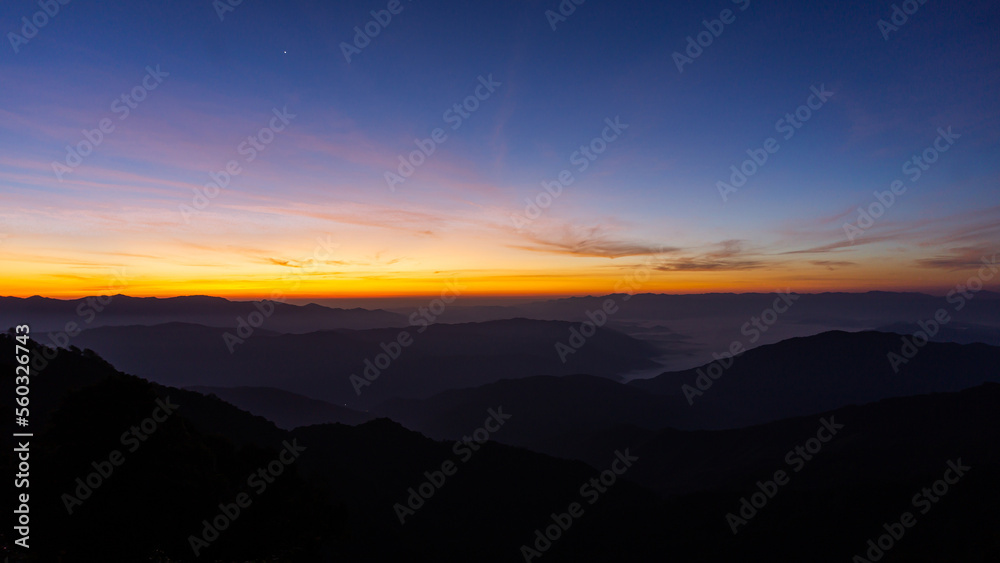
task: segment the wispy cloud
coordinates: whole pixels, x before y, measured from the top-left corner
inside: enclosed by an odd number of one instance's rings
[[[840,268],[856,266],[859,265],[855,262],[847,261],[823,260],[810,261],[810,264],[821,267],[823,267],[831,271]]]
[[[982,258],[993,256],[1000,250],[1000,245],[991,247],[961,247],[951,249],[942,254],[927,258],[919,259],[914,262],[919,266],[925,268],[942,269],[948,271],[958,271],[983,266]]]
[[[605,224],[588,227],[576,227],[564,226],[559,231],[544,235],[529,233],[524,235],[530,242],[526,244],[512,244],[511,247],[530,251],[586,257],[594,257],[617,258],[631,256],[656,255],[664,253],[675,252],[680,249],[650,243],[617,239],[613,237]]]

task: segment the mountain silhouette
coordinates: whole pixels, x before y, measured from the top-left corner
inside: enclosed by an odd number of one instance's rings
[[[281,302],[233,301],[218,297],[192,296],[162,298],[116,295],[112,296],[94,296],[80,299],[64,300],[35,296],[27,298],[0,297],[0,326],[10,326],[16,324],[30,324],[35,332],[63,331],[69,321],[82,328],[94,328],[104,326],[154,325],[177,322],[225,328],[236,327],[239,317],[247,321],[250,314],[266,315],[266,328],[271,331],[297,333],[313,332],[318,330],[405,327],[408,323],[403,315],[382,310],[352,309],[337,309],[314,304],[300,306]]]
[[[638,444],[606,434],[607,443],[594,442],[591,462],[569,461],[488,441],[463,463],[452,442],[437,442],[383,418],[355,426],[323,424],[286,431],[211,396],[155,384],[119,372],[90,351],[61,350],[38,379],[37,432],[32,441],[32,511],[37,560],[90,561],[247,561],[383,561],[393,558],[421,561],[523,561],[521,550],[573,502],[581,502],[585,513],[543,555],[547,561],[615,560],[644,561],[667,554],[677,561],[718,562],[738,560],[843,561],[865,552],[868,542],[906,510],[915,511],[910,497],[942,478],[950,460],[972,468],[938,501],[894,547],[891,556],[901,561],[990,561],[998,546],[995,530],[1000,520],[993,508],[1000,499],[997,440],[1000,386],[989,384],[957,393],[900,398],[737,430],[707,431],[663,430],[646,434]],[[247,487],[246,476],[277,458],[284,442],[294,442],[306,450],[197,558],[188,539]],[[70,516],[62,498],[119,444],[119,433],[146,417],[164,400],[178,407]],[[785,452],[814,436],[824,417],[844,427],[734,535],[726,518],[779,469],[788,469]],[[592,505],[583,500],[579,489],[627,449],[635,464]],[[401,525],[395,508],[449,459],[460,467]],[[0,369],[13,373],[13,338],[1,335]],[[10,437],[4,435],[0,471],[12,471],[15,458]],[[521,414],[507,405],[494,405],[510,415],[510,424]],[[618,384],[589,377],[580,385]],[[492,434],[499,439],[508,428],[506,423]],[[484,411],[469,434],[490,415]]]
[[[275,388],[267,387],[211,387],[193,386],[186,389],[203,394],[215,396],[241,409],[263,417],[273,422],[280,428],[288,430],[303,426],[328,423],[346,424],[354,426],[373,419],[375,415],[350,409],[323,401],[306,397]]]
[[[652,379],[631,381],[629,385],[673,398],[678,408],[697,412],[695,419],[708,428],[730,428],[831,410],[843,406],[869,403],[883,398],[958,391],[990,381],[1000,381],[1000,348],[979,344],[929,343],[916,349],[915,355],[895,371],[889,353],[903,354],[903,336],[894,333],[832,331],[815,336],[791,339],[750,350],[729,361],[724,360],[689,370],[665,373]]]
[[[448,389],[477,386],[504,378],[541,374],[565,375],[585,370],[593,374],[612,378],[626,371],[654,366],[655,349],[649,344],[610,330],[600,329],[563,363],[555,347],[556,342],[567,342],[575,325],[565,322],[516,319],[495,322],[429,326],[423,333],[419,328],[323,331],[304,334],[274,334],[260,329],[231,353],[224,340],[225,329],[177,323],[154,326],[104,327],[85,331],[73,339],[74,345],[94,349],[120,369],[160,383],[180,387],[199,386],[222,387],[273,387],[358,410],[395,397],[425,397]],[[410,346],[399,346],[400,333],[408,334]],[[352,374],[371,384],[356,386]]]

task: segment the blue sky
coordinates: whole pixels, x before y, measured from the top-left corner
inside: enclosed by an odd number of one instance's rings
[[[885,39],[877,23],[892,16],[893,2],[802,3],[713,1],[674,6],[662,3],[587,0],[553,30],[545,12],[559,9],[559,1],[452,3],[403,0],[389,24],[347,63],[342,47],[389,2],[242,2],[220,20],[211,1],[167,3],[69,2],[15,53],[9,39],[0,52],[0,199],[10,291],[19,295],[38,282],[51,293],[86,293],[99,286],[109,267],[132,267],[138,294],[177,294],[203,287],[206,292],[259,294],[312,249],[317,235],[337,239],[341,253],[304,288],[304,294],[421,292],[433,287],[442,273],[463,273],[483,293],[576,293],[602,290],[655,249],[668,248],[650,290],[765,290],[786,282],[800,290],[898,288],[944,289],[998,244],[1000,127],[999,9],[994,2],[929,0]],[[927,149],[948,126],[961,138],[853,244],[842,228],[897,178],[906,159]],[[206,209],[184,219],[179,208],[238,152],[241,140],[267,126],[276,107],[297,116]],[[723,202],[716,185],[775,133],[775,122],[805,103],[815,85],[835,93],[736,193]],[[574,182],[533,222],[517,230],[510,219],[564,169],[573,170]],[[393,192],[383,175],[440,126],[449,137]],[[117,128],[60,182],[51,167],[106,116]],[[616,117],[629,126],[585,172],[577,172],[570,156]],[[673,56],[727,8],[736,18],[680,73]],[[170,75],[122,121],[110,110],[112,100],[137,86],[156,65]],[[453,132],[442,118],[447,110],[475,92],[479,78],[491,76],[501,85]],[[19,34],[22,20],[40,11],[38,3],[15,1],[0,7],[0,30]]]

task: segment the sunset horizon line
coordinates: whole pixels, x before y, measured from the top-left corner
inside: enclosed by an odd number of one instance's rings
[[[573,293],[494,293],[462,292],[458,300],[526,300],[539,299],[546,300],[580,298],[595,298],[627,295],[631,297],[648,295],[665,296],[768,295],[785,292],[800,295],[835,295],[839,294],[860,295],[875,293],[900,294],[920,294],[935,297],[944,297],[956,287],[930,289],[910,288],[888,289],[880,288],[801,291],[791,288],[766,290],[748,290],[744,291],[728,290],[692,291],[640,291],[634,292],[616,291],[604,292],[596,291]],[[345,300],[358,301],[407,300],[439,297],[441,292],[375,295],[371,294],[302,295],[212,294],[206,293],[158,294],[96,293],[79,293],[67,295],[18,294],[0,295],[0,299],[14,298],[19,299],[45,299],[61,301],[71,301],[99,297],[164,300],[186,298],[209,298],[222,299],[233,302],[250,301],[270,301],[300,304],[316,301],[330,301]],[[1000,294],[1000,286],[990,287],[985,286],[973,293],[980,294],[995,293]]]

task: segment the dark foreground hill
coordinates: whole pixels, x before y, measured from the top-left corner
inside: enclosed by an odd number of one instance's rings
[[[432,441],[383,418],[357,426],[319,425],[287,432],[217,399],[123,375],[91,353],[60,351],[44,373],[31,381],[33,402],[31,475],[32,555],[35,561],[532,561],[833,562],[861,555],[908,511],[916,522],[892,542],[884,561],[996,561],[1000,466],[997,461],[998,387],[989,386],[956,394],[903,399],[830,415],[843,425],[797,473],[784,453],[816,436],[821,420],[800,419],[732,432],[661,433],[644,445],[616,444],[588,466],[489,442],[479,447]],[[76,478],[106,469],[112,450],[121,450],[125,461],[94,484],[92,492],[67,515],[65,494],[76,494]],[[497,404],[510,418],[501,427],[488,411],[469,433],[499,438],[519,413]],[[0,371],[13,374],[14,345],[9,336],[0,336]],[[733,535],[728,513],[740,514],[742,496],[758,504]],[[131,452],[120,437],[134,425],[149,432],[146,440]],[[0,470],[13,476],[14,446],[4,434]],[[407,503],[410,488],[423,490],[427,499],[413,499],[413,514],[394,508]],[[189,538],[208,534],[212,539],[196,559]],[[554,526],[553,517],[569,530],[548,529],[556,541],[539,540],[534,530]],[[624,472],[612,480],[581,487],[611,467]],[[155,429],[142,420],[163,414],[163,405],[178,405]],[[238,499],[250,500],[230,522],[221,516]],[[768,484],[784,468],[792,482],[775,489]],[[537,543],[540,555],[525,557],[522,546]],[[662,473],[685,486],[655,484]],[[246,480],[250,474],[268,475],[266,486]],[[217,538],[205,529],[210,521],[224,528]],[[774,494],[754,497],[759,481]],[[660,494],[635,483],[652,482]],[[614,452],[628,452],[628,467]],[[9,527],[0,541],[11,547]],[[957,473],[948,463],[971,468]]]
[[[752,350],[736,358],[717,380],[708,379],[712,385],[688,402],[681,388],[686,384],[697,390],[698,372],[709,373],[710,366],[623,385],[592,376],[532,377],[501,381],[476,388],[452,390],[426,399],[392,400],[371,409],[408,427],[439,439],[460,437],[473,428],[481,410],[500,403],[518,414],[498,441],[568,458],[591,460],[592,445],[610,437],[635,443],[666,427],[681,429],[716,429],[740,427],[799,416],[815,415],[853,405],[863,405],[886,398],[959,391],[1000,379],[1000,347],[929,343],[896,375],[885,356],[900,339],[896,334],[831,332],[807,338],[798,338]]]
[[[448,391],[427,399],[394,400],[375,407],[372,411],[436,439],[456,439],[475,429],[482,412],[491,406],[504,405],[506,410],[516,413],[497,440],[507,444],[520,446],[555,455],[566,453],[566,448],[581,436],[623,425],[656,430],[687,425],[687,410],[679,410],[669,398],[616,382],[588,375],[573,375],[564,377],[540,376],[501,381],[476,388]]]
[[[355,427],[340,425],[314,426],[290,433],[210,396],[154,384],[119,373],[91,352],[61,350],[33,383],[33,417],[31,503],[33,561],[96,561],[197,560],[220,561],[266,560],[271,561],[505,561],[518,560],[520,544],[531,542],[534,528],[545,526],[549,514],[580,498],[578,488],[596,473],[583,463],[563,461],[490,443],[466,446],[457,454],[452,443],[435,442],[384,419]],[[584,553],[637,557],[654,543],[665,551],[668,540],[652,535],[664,503],[632,483],[622,482],[577,527],[607,530],[638,547],[629,548],[591,534],[568,538],[557,561],[580,557]],[[409,492],[449,460],[459,468],[440,489],[401,524],[395,504],[407,505]],[[252,501],[196,559],[190,536],[200,536],[221,510],[220,503],[229,509],[242,492]],[[177,410],[151,428],[135,451],[129,451],[133,436],[122,442],[121,434],[165,413],[156,409],[164,402]],[[13,374],[14,345],[8,334],[0,337],[0,369]],[[13,475],[13,445],[5,434],[1,471]],[[292,464],[279,463],[289,442],[305,449]],[[77,495],[77,477],[96,486],[79,490],[81,503],[68,501],[74,513],[69,514],[65,495]],[[108,463],[117,449],[125,461],[108,472]],[[4,531],[3,547],[13,547],[14,538]],[[269,477],[248,481],[263,468]],[[92,472],[105,470],[110,475],[89,477]]]
[[[306,397],[278,389],[267,387],[212,387],[194,386],[186,389],[207,395],[214,395],[239,408],[268,419],[282,429],[289,430],[302,426],[330,423],[357,425],[373,419],[375,415],[370,413],[357,411],[323,401]]]

